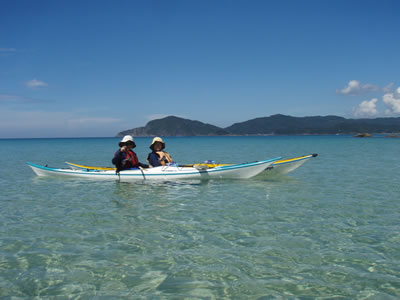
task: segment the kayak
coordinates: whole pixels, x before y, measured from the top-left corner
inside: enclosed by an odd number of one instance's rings
[[[263,170],[270,176],[283,175],[290,173],[302,165],[307,161],[312,158],[318,156],[318,154],[309,154],[311,155],[306,155],[289,159],[282,160],[278,160],[274,162]],[[68,162],[64,162],[72,169],[77,170],[107,170],[111,171],[112,170],[117,170],[113,167],[101,167],[82,165]],[[231,166],[234,164],[226,164],[204,163],[199,163],[197,164],[184,165],[183,167],[193,167],[199,169],[209,169],[217,167]]]
[[[62,168],[52,168],[47,166],[43,166],[27,162],[37,176],[54,176],[71,177],[100,180],[115,180],[126,181],[149,180],[169,180],[192,179],[218,179],[222,178],[237,179],[247,179],[255,176],[262,172],[281,157],[260,161],[223,166],[218,166],[213,168],[205,169],[175,165],[167,166],[163,166],[145,169],[139,169],[123,170],[118,173],[114,170],[104,170],[82,169],[78,170]]]

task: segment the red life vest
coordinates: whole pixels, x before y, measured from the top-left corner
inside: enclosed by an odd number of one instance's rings
[[[139,163],[137,156],[133,151],[130,150],[125,152],[126,156],[126,160],[127,159],[131,158],[131,161],[129,163],[131,164],[130,168],[137,167],[137,166]]]

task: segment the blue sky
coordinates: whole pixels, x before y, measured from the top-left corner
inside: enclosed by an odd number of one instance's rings
[[[39,137],[64,137],[113,136],[120,131],[145,125],[151,119],[172,115],[200,121],[223,127],[250,119],[280,113],[294,116],[337,115],[350,118],[400,116],[400,60],[399,17],[400,1],[210,1],[206,0],[198,1],[38,1],[0,0],[0,138]]]

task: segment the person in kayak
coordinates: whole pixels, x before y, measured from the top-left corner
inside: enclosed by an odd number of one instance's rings
[[[172,158],[168,152],[162,150],[165,148],[165,144],[161,137],[155,137],[152,142],[152,143],[149,148],[153,151],[149,154],[147,159],[149,163],[152,167],[163,166],[164,166],[173,162]]]
[[[136,169],[141,167],[142,168],[150,168],[147,164],[140,163],[135,152],[131,150],[136,147],[132,136],[127,135],[122,138],[119,144],[120,149],[115,152],[112,162],[116,167],[117,173],[122,170]]]

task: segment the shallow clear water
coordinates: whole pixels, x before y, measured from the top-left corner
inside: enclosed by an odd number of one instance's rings
[[[0,173],[0,297],[78,298],[187,299],[329,299],[396,299],[400,297],[400,168],[399,161],[400,139],[379,138],[358,139],[347,136],[304,136],[300,137],[203,137],[165,138],[167,149],[179,163],[201,162],[210,158],[221,163],[250,161],[282,156],[286,158],[313,153],[320,154],[288,176],[272,179],[261,176],[248,180],[232,180],[122,183],[36,177],[27,165],[26,161],[63,168],[63,161],[108,166],[119,139],[62,139],[0,140],[0,154],[2,166]],[[137,152],[143,162],[147,154],[151,138],[136,138]]]

